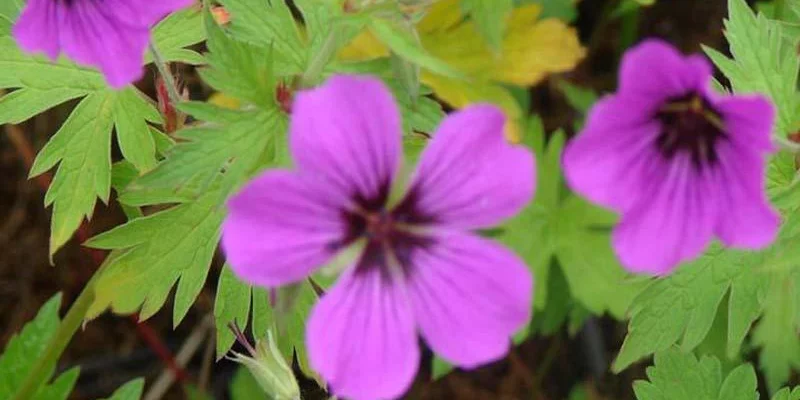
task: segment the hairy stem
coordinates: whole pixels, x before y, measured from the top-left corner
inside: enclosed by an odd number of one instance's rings
[[[95,285],[102,270],[107,263],[103,263],[98,269],[71,306],[61,322],[58,329],[46,347],[44,352],[37,360],[13,398],[13,400],[25,400],[33,398],[39,388],[49,380],[58,360],[73,337],[80,327],[95,297]]]
[[[168,66],[161,55],[152,43],[150,43],[149,50],[152,56],[155,65],[165,83],[170,101],[174,106],[180,103],[181,99],[180,95],[175,84],[175,80]]]

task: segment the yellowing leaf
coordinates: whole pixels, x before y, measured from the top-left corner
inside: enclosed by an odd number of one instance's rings
[[[533,5],[516,10],[512,15],[504,42],[500,60],[493,70],[493,78],[499,81],[524,86],[534,85],[540,81],[548,74],[568,71],[574,68],[586,56],[586,51],[580,44],[575,29],[556,19],[547,19],[536,22],[540,11],[538,6]]]
[[[350,44],[343,48],[338,55],[339,59],[346,61],[363,61],[377,58],[388,57],[390,53],[387,47],[382,43],[368,30],[364,30],[351,41]]]
[[[510,122],[507,128],[508,139],[519,141],[519,121],[524,113],[508,90],[497,83],[525,86],[535,85],[549,74],[568,71],[575,67],[585,56],[585,50],[580,44],[575,30],[556,18],[539,19],[543,8],[537,4],[528,5],[512,10],[499,52],[492,50],[473,21],[464,17],[458,0],[441,0],[432,6],[425,17],[416,25],[423,48],[435,58],[443,61],[468,77],[464,80],[453,79],[423,68],[422,81],[432,88],[437,97],[458,109],[479,102],[489,102],[497,105],[504,110]],[[364,31],[339,53],[339,58],[348,61],[362,61],[389,56],[389,49],[371,33]]]

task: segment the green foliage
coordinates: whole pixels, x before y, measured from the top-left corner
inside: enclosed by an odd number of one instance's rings
[[[118,251],[97,282],[96,298],[86,318],[93,318],[108,307],[112,307],[115,312],[128,314],[138,311],[143,319],[149,318],[162,307],[174,284],[179,283],[175,296],[173,322],[177,327],[205,283],[209,265],[217,246],[223,214],[218,204],[223,195],[216,186],[197,199],[149,216],[138,218],[93,238],[86,244],[92,247]]]
[[[458,78],[462,78],[464,75],[443,61],[428,53],[414,36],[412,32],[396,23],[392,21],[385,20],[380,18],[374,18],[370,20],[370,30],[378,39],[389,47],[392,51],[405,59],[418,65],[434,73],[446,76]]]
[[[143,378],[139,378],[134,380],[127,383],[116,390],[108,400],[138,400],[141,398],[145,383]]]
[[[500,49],[502,42],[505,26],[505,20],[508,16],[514,7],[513,0],[462,0],[462,8],[470,17],[475,23],[478,29],[491,47],[496,51]]]
[[[766,94],[771,97],[777,108],[777,134],[784,137],[795,130],[800,119],[800,96],[797,91],[797,79],[800,62],[795,51],[797,42],[784,40],[781,24],[760,14],[756,16],[744,0],[728,0],[729,16],[725,23],[725,35],[728,40],[733,59],[728,58],[721,53],[711,48],[705,48],[706,53],[730,81],[735,93],[750,93],[757,92]]]
[[[231,15],[232,19],[230,30],[232,36],[240,40],[265,48],[272,48],[275,53],[274,61],[276,74],[280,76],[303,72],[309,57],[307,47],[301,37],[299,29],[288,7],[284,1],[254,0],[223,0],[219,1]]]
[[[634,383],[634,390],[638,400],[677,400],[681,399],[704,400],[751,400],[758,399],[756,375],[751,365],[747,364],[739,366],[724,376],[720,362],[716,358],[705,356],[698,360],[692,353],[683,353],[676,349],[672,348],[656,354],[654,366],[647,368],[647,375],[650,381],[638,381]]]
[[[60,323],[59,312],[61,301],[60,294],[55,296],[43,305],[33,320],[26,324],[20,333],[12,337],[6,346],[0,360],[0,398],[6,399],[11,398],[20,388],[23,382],[34,366],[37,359],[43,355],[48,344],[56,333]],[[72,368],[58,377],[50,384],[40,387],[35,393],[33,400],[66,400],[77,380],[79,372],[79,368]],[[52,369],[48,374],[52,376]]]
[[[228,328],[228,324],[235,323],[243,330],[247,327],[252,305],[252,318],[251,331],[256,339],[261,340],[267,338],[267,330],[272,329],[276,335],[278,347],[285,359],[291,360],[296,352],[302,370],[313,377],[314,373],[309,367],[305,345],[305,323],[311,309],[319,297],[307,281],[278,291],[275,299],[277,302],[273,308],[269,299],[270,295],[266,290],[248,285],[238,280],[227,265],[221,273],[214,310],[215,320],[217,328],[217,357],[221,358],[230,350],[235,338]]]
[[[698,359],[690,352],[683,352],[676,348],[670,348],[655,354],[654,365],[647,368],[648,381],[636,381],[633,386],[637,400],[751,400],[760,398],[757,389],[757,378],[753,367],[749,364],[738,365],[725,374],[725,369],[717,358],[705,356]],[[793,388],[782,388],[773,395],[772,400],[800,400],[800,387]]]
[[[217,328],[216,347],[217,360],[221,359],[231,348],[235,340],[235,336],[228,328],[229,324],[234,323],[244,330],[248,324],[251,306],[251,297],[252,290],[250,286],[238,280],[227,264],[222,270],[217,287],[217,291],[214,309],[215,324]]]
[[[538,167],[537,191],[534,202],[513,219],[500,228],[498,238],[521,255],[532,269],[536,279],[535,306],[537,310],[544,310],[548,296],[548,279],[553,259],[557,260],[568,283],[571,295],[584,307],[596,315],[607,312],[618,318],[622,317],[634,297],[642,289],[642,284],[631,279],[617,261],[610,246],[610,233],[615,217],[612,213],[594,206],[566,191],[560,169],[560,158],[564,143],[563,133],[555,133],[545,147],[543,127],[538,119],[533,119],[523,142],[536,152]]]
[[[142,318],[148,318],[162,307],[173,285],[178,284],[173,318],[175,326],[181,321],[205,283],[212,257],[217,247],[224,210],[221,206],[227,195],[255,171],[269,161],[283,158],[275,155],[278,140],[284,148],[286,119],[274,99],[275,87],[268,50],[230,38],[207,17],[208,46],[210,53],[207,59],[209,66],[200,72],[218,89],[254,103],[245,110],[230,110],[202,103],[187,103],[180,106],[182,110],[205,122],[177,133],[182,141],[167,151],[167,157],[150,172],[133,180],[121,190],[120,202],[131,207],[169,203],[181,204],[149,216],[135,219],[128,223],[94,238],[86,245],[119,251],[98,282],[96,299],[88,317],[94,317],[108,307],[119,313],[139,312]]]
[[[753,333],[753,342],[761,348],[760,364],[764,371],[768,387],[772,392],[789,380],[792,368],[800,369],[800,339],[797,334],[800,330],[800,270],[788,271],[783,270],[772,274],[772,280],[769,292],[764,301],[764,311],[763,316]]]
[[[0,41],[0,70],[4,71],[0,80],[0,89],[15,89],[0,99],[0,123],[18,123],[71,99],[83,98],[66,121],[37,156],[30,175],[37,176],[58,165],[58,169],[45,198],[45,204],[53,207],[50,247],[51,256],[70,238],[84,218],[91,218],[97,198],[108,203],[111,181],[111,143],[112,129],[116,128],[118,141],[124,156],[143,173],[155,165],[155,148],[148,123],[159,123],[161,119],[155,107],[132,86],[118,92],[107,87],[100,73],[92,69],[78,66],[62,58],[58,63],[52,63],[42,56],[31,56],[21,52],[10,36],[1,36]],[[196,61],[197,54],[183,48],[204,38],[198,12],[185,11],[170,16],[153,29],[154,42],[164,53],[167,61]]]
[[[243,366],[237,369],[234,375],[229,388],[230,396],[232,400],[246,400],[262,398],[264,397],[264,393],[258,383],[249,371],[248,369]]]

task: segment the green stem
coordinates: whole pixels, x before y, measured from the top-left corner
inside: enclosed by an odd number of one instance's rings
[[[175,80],[168,66],[159,52],[151,42],[149,48],[153,61],[163,80],[167,89],[169,99],[173,106],[179,104],[182,100],[175,84]]]
[[[45,349],[44,353],[38,358],[12,400],[27,400],[33,398],[37,391],[49,380],[55,365],[72,338],[81,326],[88,311],[95,298],[95,285],[106,262],[96,272],[70,307],[67,313],[61,322],[58,329]]]
[[[337,49],[337,38],[336,31],[332,29],[328,35],[319,51],[315,55],[302,77],[301,82],[301,87],[311,87],[315,85],[322,74],[326,65],[334,56]]]

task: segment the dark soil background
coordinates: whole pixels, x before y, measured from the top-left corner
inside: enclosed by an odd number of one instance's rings
[[[84,226],[76,237],[55,256],[55,267],[48,262],[49,210],[43,209],[45,179],[27,179],[28,169],[33,156],[59,127],[74,104],[66,104],[18,126],[5,126],[0,136],[0,306],[0,342],[1,346],[31,318],[45,301],[58,292],[63,292],[62,312],[76,297],[104,256],[80,247],[81,241],[125,221],[119,207],[99,204],[92,221]],[[429,379],[430,365],[424,365],[408,398],[433,399],[567,399],[575,385],[583,385],[586,399],[633,399],[631,381],[644,378],[644,366],[635,366],[616,376],[606,371],[625,335],[625,325],[607,318],[589,319],[581,332],[571,338],[565,330],[553,336],[533,337],[513,350],[506,359],[474,371],[457,371],[438,381]],[[137,325],[135,318],[107,314],[90,323],[75,336],[59,365],[60,371],[80,364],[82,374],[72,399],[93,399],[106,396],[122,383],[139,376],[146,377],[149,386],[160,375],[192,332],[203,327],[202,321],[213,312],[213,299],[220,263],[216,261],[204,291],[187,317],[175,331],[171,327],[171,303],[145,324]],[[619,55],[630,39],[654,36],[666,39],[687,52],[699,52],[701,43],[720,49],[726,49],[722,34],[722,21],[726,14],[726,0],[661,0],[635,17],[601,23],[610,8],[606,0],[582,0],[577,24],[583,43],[590,49],[587,59],[572,73],[558,77],[605,93],[614,89]],[[203,388],[215,399],[228,399],[227,388],[235,366],[228,361],[213,362],[213,336],[200,343],[190,361],[178,374],[182,382]],[[575,116],[552,79],[532,89],[532,111],[543,116],[547,130],[570,126]],[[193,100],[209,95],[188,69],[180,74],[191,89]],[[180,385],[174,385],[165,398],[180,399],[188,397]],[[321,391],[304,382],[307,398],[319,398]],[[141,88],[154,97],[152,71]],[[638,30],[638,37],[624,34]]]

